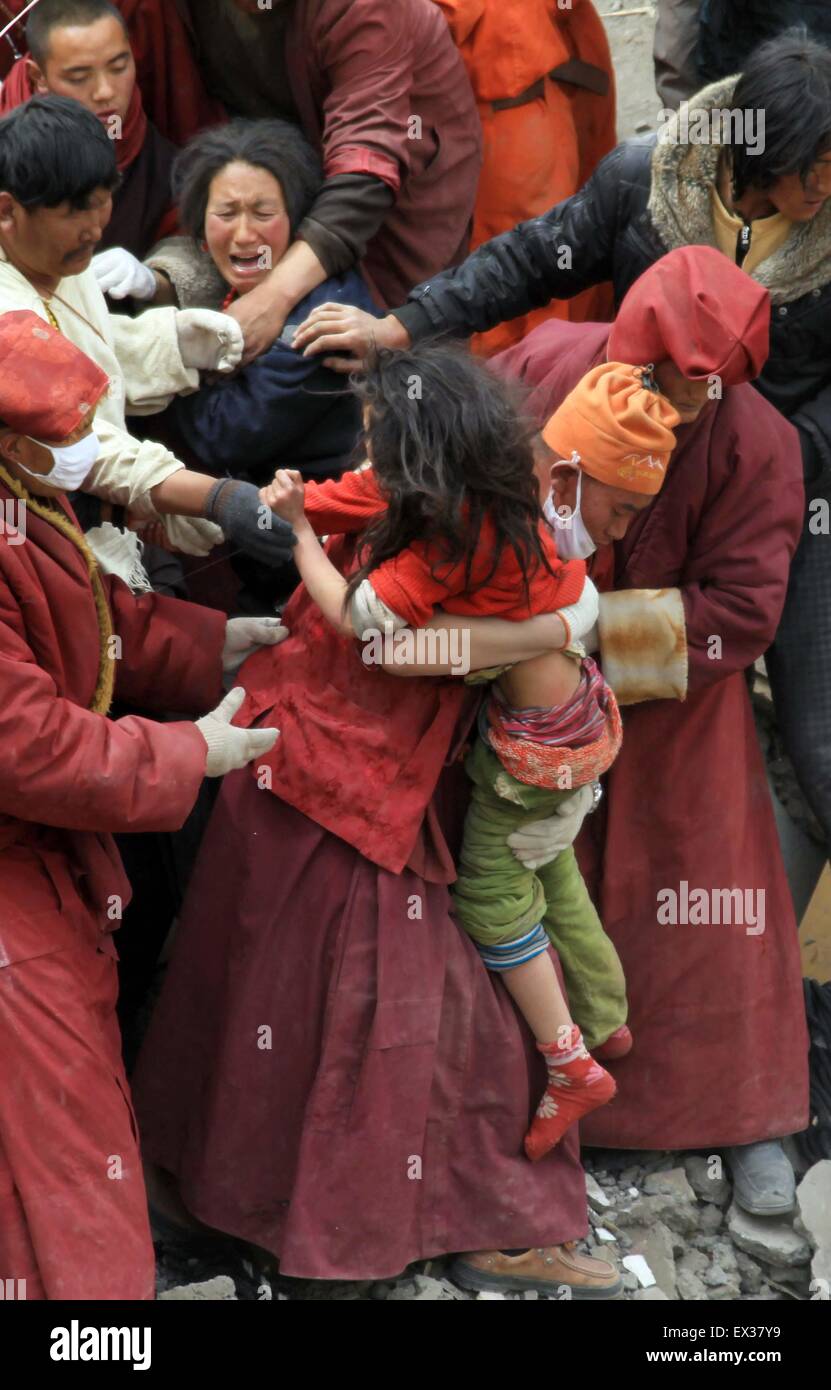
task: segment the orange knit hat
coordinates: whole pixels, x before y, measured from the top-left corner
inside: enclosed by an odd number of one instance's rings
[[[673,427],[679,423],[680,416],[664,396],[643,386],[643,371],[614,361],[593,368],[569,394],[548,421],[542,433],[543,440],[563,459],[578,462],[585,473],[605,484],[640,494],[655,495],[662,486],[671,454],[676,442]]]

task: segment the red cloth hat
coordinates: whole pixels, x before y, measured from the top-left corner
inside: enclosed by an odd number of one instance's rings
[[[15,431],[47,444],[59,444],[78,429],[109,388],[109,378],[89,357],[32,311],[22,310],[0,314],[0,422]]]
[[[626,293],[610,332],[607,351],[608,359],[643,366],[671,359],[687,379],[698,379],[717,375],[725,386],[754,381],[769,355],[770,298],[767,291],[714,247],[686,246],[669,252],[645,271]]]

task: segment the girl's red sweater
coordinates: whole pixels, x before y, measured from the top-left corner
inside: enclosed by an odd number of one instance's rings
[[[562,561],[557,554],[553,534],[541,517],[539,527],[540,542],[552,572],[540,564],[529,577],[527,594],[517,558],[510,546],[503,546],[492,574],[496,542],[494,524],[485,517],[467,578],[463,562],[448,566],[435,546],[418,540],[374,570],[369,578],[378,597],[408,624],[417,627],[429,621],[437,607],[461,616],[497,616],[516,621],[571,605],[580,598],[587,570],[582,560]],[[318,535],[362,532],[386,505],[380,492],[372,469],[346,473],[340,480],[305,484],[305,511],[310,524]]]

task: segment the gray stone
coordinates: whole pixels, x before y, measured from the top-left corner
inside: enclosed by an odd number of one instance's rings
[[[723,1222],[723,1214],[721,1208],[708,1202],[699,1209],[699,1228],[704,1235],[711,1235],[716,1233],[721,1229]]]
[[[673,1169],[654,1172],[644,1179],[643,1190],[646,1195],[671,1195],[681,1201],[693,1202],[695,1195],[683,1168],[678,1167]]]
[[[633,1292],[640,1288],[640,1282],[635,1274],[628,1270],[623,1273],[622,1278],[623,1286],[626,1291]]]
[[[824,1250],[831,1252],[831,1160],[826,1159],[814,1164],[799,1184],[796,1193],[798,1213],[795,1223],[796,1230],[807,1237],[814,1251]]]
[[[634,1201],[628,1210],[618,1212],[616,1219],[619,1226],[627,1228],[635,1226],[648,1228],[658,1222],[663,1222],[667,1227],[681,1235],[689,1235],[698,1228],[698,1210],[690,1189],[690,1199],[686,1200],[672,1193],[666,1193],[643,1196]]]
[[[736,1280],[730,1280],[725,1284],[710,1288],[708,1294],[709,1301],[733,1301],[739,1299],[740,1295],[740,1283],[737,1278]]]
[[[719,1264],[713,1263],[703,1276],[703,1282],[710,1287],[714,1287],[727,1284],[731,1278]]]
[[[229,1276],[221,1275],[207,1281],[185,1285],[175,1287],[159,1294],[159,1301],[236,1301],[237,1297],[234,1281]]]
[[[439,1301],[456,1300],[461,1292],[448,1282],[421,1274],[416,1274],[412,1280],[407,1280],[397,1287],[390,1296],[390,1301]]]
[[[687,1251],[682,1257],[678,1265],[679,1271],[689,1272],[700,1276],[709,1269],[710,1262],[706,1255],[696,1250],[692,1249]]]
[[[673,1250],[673,1235],[664,1223],[658,1222],[649,1228],[635,1227],[628,1232],[632,1242],[632,1251],[643,1255],[654,1275],[657,1284],[672,1299],[676,1293],[676,1271]]]
[[[723,1239],[718,1241],[714,1247],[714,1254],[713,1258],[726,1270],[730,1273],[735,1273],[738,1269],[738,1265],[736,1255],[736,1251],[731,1243]]]
[[[730,1182],[725,1176],[715,1178],[710,1176],[711,1165],[707,1157],[696,1155],[687,1155],[684,1159],[684,1170],[688,1180],[697,1197],[706,1202],[722,1207],[728,1203],[731,1191]]]
[[[831,1251],[823,1249],[819,1251],[814,1255],[811,1266],[811,1279],[810,1296],[812,1300],[827,1301],[831,1298]]]
[[[718,1239],[714,1234],[694,1234],[690,1239],[690,1245],[695,1249],[701,1251],[709,1252],[713,1251],[718,1243]]]
[[[728,1229],[735,1246],[765,1263],[789,1268],[808,1263],[811,1256],[810,1248],[805,1238],[797,1233],[785,1219],[753,1216],[745,1212],[734,1201],[728,1212]]]
[[[626,1188],[633,1185],[637,1185],[638,1180],[642,1178],[642,1171],[639,1167],[633,1166],[624,1169],[621,1173],[619,1179],[619,1183],[622,1188]]]
[[[677,1277],[677,1291],[679,1299],[686,1301],[706,1301],[708,1297],[707,1291],[701,1280],[693,1273],[687,1270],[679,1269]]]
[[[636,1290],[633,1294],[633,1300],[638,1301],[669,1301],[670,1297],[658,1284],[649,1288]]]
[[[741,1291],[750,1294],[759,1292],[762,1284],[762,1274],[759,1265],[741,1250],[737,1250],[735,1256],[739,1272],[741,1276]]]
[[[389,1301],[411,1301],[416,1299],[416,1291],[415,1278],[402,1280],[393,1286],[386,1286],[388,1291],[383,1296]]]
[[[597,1212],[604,1212],[611,1204],[608,1194],[604,1192],[595,1178],[590,1173],[586,1173],[586,1185],[587,1199],[590,1206]]]

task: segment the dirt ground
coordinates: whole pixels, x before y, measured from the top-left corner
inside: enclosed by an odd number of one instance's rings
[[[652,57],[653,38],[655,25],[655,4],[650,0],[596,0],[596,6],[603,19],[607,31],[615,68],[618,103],[618,135],[621,139],[656,128],[658,113],[662,105],[655,90]]]

